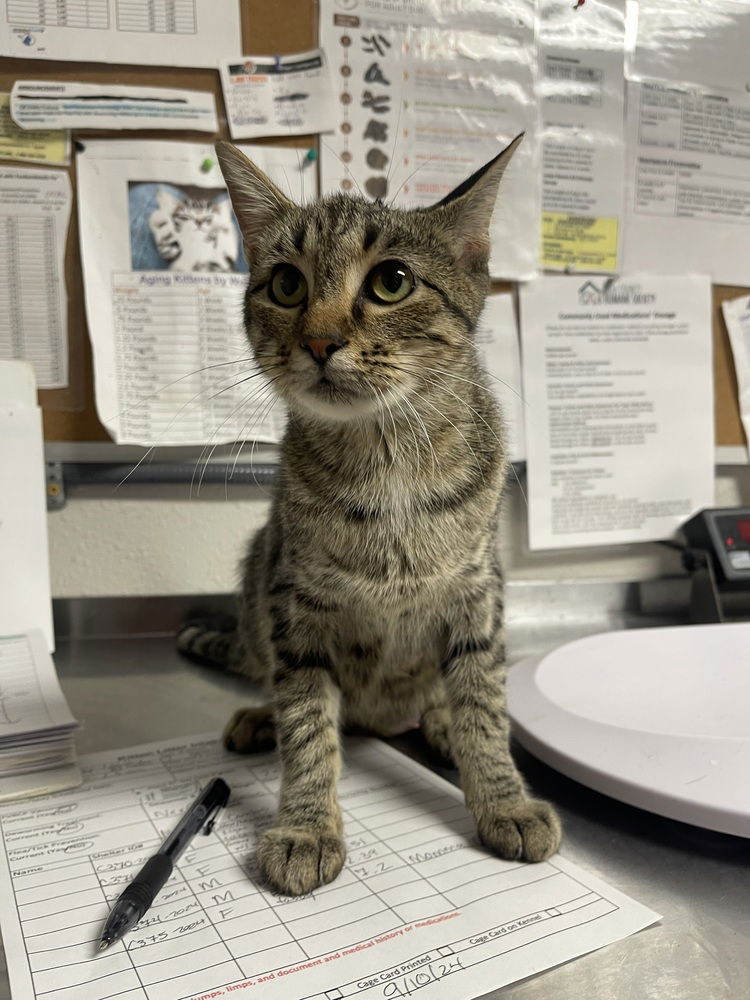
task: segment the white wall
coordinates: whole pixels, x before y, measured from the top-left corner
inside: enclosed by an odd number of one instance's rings
[[[65,508],[48,514],[53,597],[64,597],[226,593],[236,588],[238,563],[248,539],[267,518],[268,494],[255,487],[233,487],[227,500],[223,487],[204,487],[199,498],[189,498],[189,487],[123,487],[116,492],[108,488],[79,488],[71,493]],[[528,551],[524,502],[517,487],[509,490],[501,541],[508,578],[542,580],[573,579],[640,580],[680,571],[678,553],[658,544],[648,544],[532,553]],[[726,467],[718,472],[716,506],[750,505],[750,467]]]

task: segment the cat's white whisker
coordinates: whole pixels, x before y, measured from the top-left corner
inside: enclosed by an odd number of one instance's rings
[[[412,411],[419,422],[426,442],[430,450],[432,470],[432,478],[435,479],[436,475],[436,458],[435,451],[429,433],[420,413],[417,409],[405,395],[401,401],[409,406],[410,410]]]
[[[490,431],[497,442],[504,447],[504,443],[499,438],[490,425],[480,413],[463,400],[446,385],[439,386],[452,395],[468,409],[478,416]],[[526,508],[528,508],[528,500],[522,484],[515,468],[512,462],[508,462],[510,468],[518,486]],[[456,378],[489,391],[485,386],[467,379],[461,379],[451,373],[443,372],[447,376]],[[434,373],[440,371],[432,368],[425,368],[424,370]]]
[[[412,437],[414,444],[414,450],[416,466],[416,480],[420,481],[420,457],[419,459],[420,449],[416,436],[410,420],[407,413],[402,408],[401,404],[405,401],[405,397],[401,397],[395,404],[399,412],[403,417]]]
[[[268,383],[262,383],[258,386],[254,386],[231,410],[227,416],[213,431],[208,442],[203,448],[196,463],[191,481],[189,495],[191,500],[196,473],[200,466],[207,449],[210,447],[210,451],[204,463],[200,476],[196,493],[196,497],[200,496],[200,492],[207,468],[212,456],[220,443],[216,442],[212,445],[213,440],[223,428],[247,402],[255,394],[260,394]],[[267,375],[264,370],[241,380],[230,387],[224,389],[213,395],[210,399],[215,398],[228,388],[235,387],[249,380],[257,375]]]
[[[435,381],[425,378],[423,372],[428,372],[436,375],[436,370],[429,367],[425,367],[419,373],[426,382],[448,393],[458,401],[463,406],[473,414],[479,417],[493,436],[495,440],[499,445],[503,446],[503,443],[486,419],[476,410],[439,378]],[[481,383],[472,383],[482,388]],[[471,380],[462,380],[466,382]]]
[[[250,466],[256,487],[262,490],[263,488],[257,479],[254,464],[254,459],[255,451],[258,441],[254,438],[251,445],[250,462]],[[259,423],[266,419],[276,402],[275,394],[272,393],[259,418]],[[241,453],[244,442],[238,451],[232,470],[232,474]]]
[[[517,396],[521,403],[526,407],[529,405],[522,393],[517,390],[514,386],[495,375],[483,366],[483,374],[493,379]],[[463,378],[452,373],[437,369],[440,373],[448,376],[454,378],[469,382],[474,385],[482,388],[487,389],[488,387],[468,379]],[[464,340],[467,344],[474,345],[474,342],[467,336],[456,333],[456,336]]]
[[[119,483],[113,488],[113,492],[117,491],[155,451],[159,447],[163,444],[164,439],[184,411],[197,400],[203,397],[208,388],[197,393],[179,408],[169,421],[159,436],[159,440],[148,448],[144,454]],[[263,372],[252,372],[254,373],[238,381],[233,381],[223,387],[209,399],[212,399],[224,392],[228,391],[241,383],[262,373]]]
[[[248,357],[235,360],[209,365],[187,373],[172,381],[162,386],[150,394],[140,397],[133,403],[119,411],[107,419],[111,421],[119,420],[123,416],[152,399],[154,399],[167,390],[185,380],[205,372],[216,368],[248,363],[254,364],[254,357]]]
[[[361,197],[366,198],[354,175],[348,166],[337,152],[327,143],[321,138],[321,144],[333,154],[339,161],[344,168],[345,172],[355,185]]]
[[[485,477],[478,459],[476,453],[463,433],[440,409],[430,402],[424,395],[420,400],[428,405],[432,409],[455,430],[464,441],[466,445],[473,457],[478,471],[483,481]]]
[[[392,207],[396,199],[406,185],[415,175],[418,172],[426,166],[430,164],[437,154],[431,154],[429,158],[421,163],[410,172],[391,199],[389,203],[389,207]]]
[[[403,98],[399,103],[396,126],[395,130],[394,141],[391,157],[386,174],[386,192],[388,189],[388,185],[390,180],[390,176],[395,160],[397,147],[400,136],[400,126],[401,116],[404,104]]]

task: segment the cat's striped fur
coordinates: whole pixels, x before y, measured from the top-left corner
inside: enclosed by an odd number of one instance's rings
[[[497,407],[478,361],[472,335],[488,289],[488,227],[498,185],[512,146],[433,209],[401,211],[348,196],[333,196],[303,208],[292,204],[237,149],[222,143],[218,153],[246,245],[252,275],[246,301],[246,325],[253,352],[289,406],[290,416],[282,447],[279,477],[268,523],[254,539],[245,562],[236,637],[187,626],[180,645],[196,654],[231,656],[234,668],[266,686],[271,700],[268,709],[239,709],[226,727],[227,746],[243,753],[279,741],[283,775],[277,824],[263,835],[257,853],[262,872],[280,890],[299,895],[335,878],[346,858],[336,792],[342,724],[384,735],[420,723],[428,742],[457,763],[466,800],[483,841],[503,857],[541,861],[556,850],[561,835],[557,818],[548,804],[528,798],[511,758],[504,690],[503,603],[495,540],[506,462]],[[402,261],[415,277],[414,291],[394,306],[371,301],[364,292],[366,274],[384,258]],[[279,263],[291,263],[306,276],[307,300],[293,309],[272,302],[268,284]],[[327,359],[316,363],[310,343],[336,342]]]

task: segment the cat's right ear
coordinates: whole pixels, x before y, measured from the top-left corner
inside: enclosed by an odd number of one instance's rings
[[[228,141],[217,142],[215,149],[233,207],[243,238],[248,264],[252,264],[259,238],[270,224],[278,219],[279,215],[295,208],[294,203],[287,198],[254,163]]]
[[[453,245],[456,258],[467,263],[486,262],[490,253],[490,223],[496,200],[499,184],[514,153],[525,136],[522,132],[494,158],[478,170],[429,210],[441,218],[449,239]]]

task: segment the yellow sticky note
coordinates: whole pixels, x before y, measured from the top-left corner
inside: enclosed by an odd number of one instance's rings
[[[69,133],[63,130],[25,130],[16,125],[10,114],[10,94],[0,94],[0,159],[9,159],[19,161],[53,164],[68,164],[70,157]]]
[[[618,218],[574,216],[562,213],[542,213],[542,267],[550,269],[573,268],[579,270],[617,270],[617,259]]]

